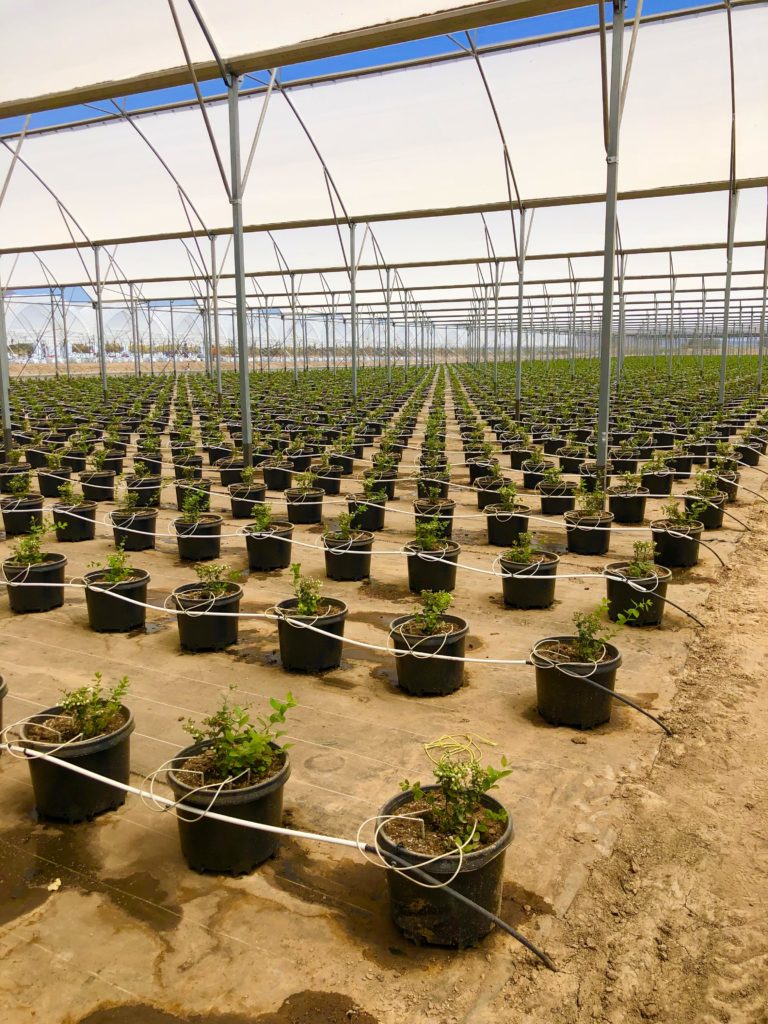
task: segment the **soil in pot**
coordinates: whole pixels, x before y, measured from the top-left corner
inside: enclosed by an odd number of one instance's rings
[[[624,491],[614,488],[608,490],[608,508],[614,517],[614,521],[618,524],[638,524],[644,522],[647,497],[649,492],[647,487],[639,487],[631,491]]]
[[[440,888],[426,888],[417,885],[403,873],[388,871],[387,876],[392,919],[404,935],[415,943],[457,948],[475,945],[493,929],[493,924],[477,912],[459,902]],[[505,852],[513,837],[512,821],[508,814],[501,820],[505,808],[486,793],[481,802],[497,816],[497,820],[488,822],[486,833],[490,842],[480,848],[464,855],[459,873],[450,883],[450,887],[486,910],[497,915],[501,905]],[[449,855],[428,865],[424,862],[448,851],[425,832],[422,836],[421,827],[400,819],[386,824],[379,832],[379,846],[384,855],[392,854],[412,865],[424,864],[424,871],[439,881],[447,882],[456,871],[459,855]],[[379,824],[388,816],[416,810],[412,792],[398,794],[379,811]],[[438,787],[425,786],[422,791],[429,793]]]
[[[564,484],[554,485],[548,485],[541,482],[536,489],[540,495],[541,515],[548,516],[563,515],[575,507],[575,488],[571,485]]]
[[[453,541],[447,541],[435,550],[424,550],[416,541],[406,544],[409,589],[415,593],[420,593],[424,590],[452,592],[455,588],[458,557],[461,549],[459,544]]]
[[[297,611],[297,599],[291,598],[277,604],[279,645],[282,665],[285,670],[307,673],[315,673],[337,668],[340,664],[342,655],[342,640],[348,608],[344,602],[330,598],[321,598],[316,616],[300,615]],[[310,625],[333,635],[328,636],[305,627]]]
[[[201,651],[220,650],[237,642],[239,633],[239,621],[238,614],[243,593],[241,586],[228,582],[222,584],[223,591],[215,595],[199,583],[184,584],[173,591],[172,597],[174,606],[185,614],[175,615],[179,634],[180,646],[187,651]]]
[[[96,570],[85,574],[86,589],[85,594],[90,629],[98,632],[126,632],[143,627],[145,623],[146,611],[142,604],[134,604],[133,601],[146,603],[149,575],[145,570],[133,568],[129,579],[111,583],[104,570]]]
[[[96,502],[103,501],[114,502],[115,472],[106,470],[81,473],[79,478],[82,489],[83,495],[87,500]]]
[[[278,827],[282,825],[283,791],[290,774],[290,762],[285,751],[277,770],[252,784],[240,785],[236,782],[218,789],[221,779],[212,777],[206,752],[206,743],[186,747],[172,762],[168,777],[175,799],[196,810],[211,810],[234,818]],[[196,818],[193,811],[177,819],[182,853],[191,870],[237,876],[248,873],[275,854],[280,838],[277,834],[243,827],[202,817]],[[201,784],[211,787],[198,790]]]
[[[81,767],[124,784],[129,784],[130,768],[130,735],[135,727],[132,713],[123,705],[111,724],[109,732],[87,740],[76,740],[60,746],[74,735],[72,718],[61,713],[63,708],[56,706],[30,719],[20,727],[21,743],[37,751],[54,754],[59,759],[74,763]],[[125,801],[125,792],[115,787],[80,775],[56,764],[32,757],[29,764],[37,813],[44,818],[72,823],[91,819],[97,815],[120,807]]]
[[[521,609],[548,608],[554,603],[557,572],[560,559],[554,552],[536,552],[535,562],[518,562],[501,556],[499,562],[503,572],[502,585],[504,604],[508,607]]]
[[[229,488],[232,517],[236,519],[247,519],[252,517],[255,505],[263,503],[267,487],[263,484],[233,484]]]
[[[614,645],[606,642],[601,659],[597,663],[581,661],[572,636],[558,636],[544,639],[536,644],[530,657],[535,667],[538,711],[541,717],[552,724],[584,729],[594,728],[609,721],[614,701],[612,697],[580,677],[588,677],[610,690],[614,691],[616,674],[621,662],[621,655]]]
[[[469,627],[465,620],[457,616],[442,615],[440,625],[440,633],[430,634],[420,631],[411,614],[394,619],[390,625],[390,636],[396,652],[413,651],[417,653],[397,656],[395,660],[398,685],[404,692],[414,696],[442,696],[455,692],[463,685],[464,665],[462,661],[453,662],[436,658],[423,658],[424,654],[442,654],[455,658],[463,658],[465,653],[465,640]]]

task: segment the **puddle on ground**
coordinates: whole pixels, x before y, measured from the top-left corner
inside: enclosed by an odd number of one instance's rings
[[[82,825],[35,824],[23,826],[0,833],[0,926],[27,914],[39,907],[56,893],[47,886],[60,880],[62,889],[76,889],[84,893],[98,893],[127,914],[157,931],[175,927],[180,921],[181,907],[172,901],[157,880],[147,872],[138,872],[124,878],[100,879],[100,862],[95,852],[97,825],[92,822]]]
[[[339,677],[330,675],[326,673],[319,676],[318,677],[322,684],[343,690],[352,690],[357,688],[358,684],[349,680]]]
[[[379,666],[371,669],[370,674],[372,678],[378,681],[383,681],[390,685],[395,691],[397,688],[397,677],[396,670],[384,667],[385,666]]]
[[[170,623],[164,620],[148,622],[142,627],[129,631],[125,635],[129,638],[133,638],[146,635],[152,635],[166,630],[170,628]]]
[[[275,1011],[254,1016],[237,1013],[191,1013],[175,1010],[165,1010],[146,1004],[131,1004],[97,1010],[80,1019],[76,1024],[378,1024],[376,1018],[358,1007],[350,997],[339,993],[304,991],[291,996]]]

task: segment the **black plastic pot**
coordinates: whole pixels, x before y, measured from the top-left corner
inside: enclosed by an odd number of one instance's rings
[[[337,453],[330,454],[329,460],[332,466],[337,466],[341,471],[342,476],[348,476],[353,473],[354,465],[354,456]]]
[[[491,504],[485,507],[488,544],[496,546],[508,547],[516,541],[520,534],[526,532],[528,528],[528,516],[531,510],[529,506],[522,504],[516,504],[513,511],[506,510],[500,506]]]
[[[546,560],[530,563],[515,562],[503,557],[498,560],[502,569],[502,587],[504,603],[507,607],[520,609],[549,608],[554,601],[557,572],[560,559],[555,553],[543,552]]]
[[[358,528],[368,532],[376,532],[384,528],[386,498],[381,498],[376,503],[372,504],[363,499],[348,498],[348,512],[355,517],[355,523]]]
[[[139,506],[146,508],[159,506],[162,483],[160,476],[149,476],[141,477],[131,476],[126,479],[126,487],[128,492],[137,494]]]
[[[406,544],[409,589],[416,594],[424,590],[435,591],[453,591],[455,587],[457,569],[456,565],[461,548],[459,544],[453,541],[447,541],[436,551],[423,551],[415,541]]]
[[[672,494],[672,485],[674,481],[674,474],[670,471],[666,472],[650,472],[652,473],[641,472],[641,477],[642,485],[648,489],[650,494],[656,496],[660,495],[667,496]]]
[[[64,570],[67,564],[66,556],[55,553],[42,554],[43,561],[30,565],[15,563],[10,559],[3,562],[3,570],[7,584],[26,584],[7,587],[10,610],[15,613],[43,612],[62,606],[64,602]]]
[[[338,495],[340,492],[340,482],[342,474],[341,467],[332,465],[323,469],[318,469],[316,477],[317,486],[321,488],[325,494],[329,496]]]
[[[453,519],[456,503],[450,499],[417,499],[414,503],[415,523],[429,522],[436,516],[443,527],[442,536],[447,539],[451,539],[453,528]]]
[[[665,600],[668,583],[672,575],[671,570],[659,565],[651,575],[641,578],[627,577],[624,571],[629,563],[625,561],[618,561],[607,564],[605,570],[609,619],[617,622],[620,615],[625,615],[635,606],[647,604],[646,608],[639,609],[637,618],[628,618],[625,623],[630,626],[656,626],[661,624],[666,604]]]
[[[428,499],[431,491],[438,488],[440,498],[449,498],[449,493],[450,483],[448,479],[441,479],[436,470],[434,476],[430,471],[422,470],[422,474],[417,478],[417,496],[419,500]]]
[[[187,651],[202,651],[219,650],[237,642],[239,620],[237,616],[243,592],[241,587],[234,583],[227,583],[225,593],[214,597],[201,597],[202,583],[189,583],[176,588],[172,593],[173,603],[183,614],[176,615],[180,646]]]
[[[232,517],[236,519],[247,519],[253,517],[253,510],[256,504],[263,503],[267,487],[263,484],[235,484],[229,487]]]
[[[0,733],[3,728],[3,702],[8,692],[8,687],[3,677],[0,677]]]
[[[245,464],[242,459],[228,458],[217,460],[216,465],[219,470],[221,485],[227,487],[231,485],[236,485],[242,483],[242,473]]]
[[[608,508],[614,517],[614,521],[619,524],[636,524],[644,522],[648,487],[639,487],[631,492],[608,492]]]
[[[24,497],[12,497],[4,498],[0,504],[5,532],[7,536],[16,536],[28,534],[33,524],[42,525],[43,517],[43,495],[28,495]]]
[[[102,813],[122,806],[125,801],[125,792],[111,785],[82,776],[66,768],[39,758],[29,757],[29,765],[37,814],[43,818],[73,823],[90,819]],[[27,738],[27,726],[31,724],[45,724],[49,717],[63,711],[59,705],[32,717],[20,727],[20,742],[31,750],[54,754],[57,759],[63,760],[123,784],[128,784],[130,775],[130,735],[134,729],[133,715],[126,707],[121,708],[128,718],[116,732],[86,740],[75,741],[64,746],[56,739],[49,743]]]
[[[565,514],[567,550],[571,553],[587,555],[596,555],[605,554],[608,550],[610,542],[610,529],[614,514],[606,511],[599,516],[586,516],[577,510]]]
[[[135,604],[120,598],[125,597],[134,601],[146,603],[149,574],[143,569],[132,569],[133,575],[131,579],[116,583],[111,583],[104,579],[104,570],[98,570],[85,574],[86,588],[85,594],[90,629],[98,632],[127,632],[144,626],[147,610],[140,604]]]
[[[556,725],[564,725],[581,729],[591,729],[609,721],[614,701],[612,697],[581,679],[576,677],[588,676],[611,691],[615,689],[616,672],[621,664],[621,655],[614,645],[606,643],[605,647],[609,660],[599,663],[569,663],[565,665],[554,664],[543,654],[537,653],[542,645],[552,641],[559,642],[573,641],[573,636],[547,637],[535,645],[530,657],[535,667],[538,713],[547,721]]]
[[[180,559],[192,561],[203,561],[218,558],[220,554],[221,542],[222,517],[212,513],[205,513],[195,522],[185,522],[181,517],[173,520],[172,524],[176,535],[178,551]]]
[[[294,524],[316,524],[322,522],[322,512],[324,492],[321,488],[312,488],[306,489],[290,488],[285,491],[288,521]]]
[[[250,571],[270,571],[287,568],[291,562],[293,527],[291,523],[280,521],[273,521],[267,532],[257,532],[252,525],[245,528],[244,534],[246,543]]]
[[[456,616],[442,615],[441,620],[458,628],[454,632],[427,636],[409,633],[407,624],[413,620],[413,614],[395,618],[390,624],[390,635],[396,651],[414,651],[418,653],[398,656],[395,660],[398,683],[401,690],[413,696],[444,696],[457,690],[463,685],[464,665],[462,661],[453,662],[435,658],[431,659],[421,656],[425,654],[440,654],[463,659],[465,652],[465,640],[469,627],[465,620]]]
[[[59,488],[70,480],[72,471],[63,467],[62,468],[53,470],[47,469],[42,469],[38,471],[38,485],[40,492],[43,497],[54,498],[59,498]]]
[[[395,496],[396,476],[396,470],[388,470],[381,472],[366,470],[363,474],[364,479],[372,481],[375,485],[374,490],[379,491],[383,491],[389,500],[393,500]]]
[[[79,478],[82,488],[83,495],[87,500],[96,502],[103,501],[114,501],[115,471],[104,471],[81,473]]]
[[[29,463],[24,462],[15,464],[3,463],[0,467],[0,493],[5,494],[12,494],[12,484],[14,476],[19,473],[29,474],[32,469]]]
[[[202,479],[194,481],[186,480],[177,482],[175,485],[176,505],[179,512],[183,511],[183,505],[188,495],[192,492],[198,492],[201,496],[200,509],[210,511],[210,499],[211,481]]]
[[[716,530],[722,528],[724,517],[724,508],[728,495],[724,492],[704,498],[695,494],[683,494],[683,501],[687,512],[691,512],[693,508],[697,506],[696,517],[702,524],[705,530]]]
[[[321,598],[321,604],[335,609],[332,613],[315,616],[299,615],[296,610],[297,600],[293,597],[277,604],[279,645],[282,665],[285,670],[307,673],[316,673],[337,668],[341,662],[344,625],[348,610],[344,602],[330,598]],[[289,622],[288,618],[316,627],[334,636],[326,636],[300,625]]]
[[[113,536],[116,547],[122,544],[125,551],[140,551],[155,548],[155,524],[159,510],[152,508],[138,508],[130,511],[112,510],[109,515],[113,526]]]
[[[540,496],[541,514],[547,516],[563,515],[575,507],[575,495],[573,486],[564,484],[552,486],[541,483],[536,488]]]
[[[92,501],[85,501],[76,505],[53,505],[52,512],[57,540],[61,542],[80,542],[95,539],[95,525],[96,503]]]
[[[541,463],[535,464],[525,461],[522,466],[523,476],[523,488],[533,490],[543,481],[546,470],[552,467],[553,463],[546,461]]]
[[[476,911],[459,902],[441,888],[426,888],[416,885],[405,872],[387,871],[391,915],[395,924],[407,938],[417,943],[456,948],[472,947],[483,939],[494,927],[492,922]],[[513,837],[512,818],[507,814],[507,826],[502,836],[493,844],[464,855],[459,873],[450,883],[450,887],[486,910],[498,916],[501,906],[505,853]],[[426,865],[427,857],[412,852],[392,842],[382,828],[379,832],[379,846],[386,860],[387,854],[396,856],[395,866],[400,867],[402,860],[413,866],[424,865],[425,872],[446,883],[457,870],[457,854]],[[380,809],[378,825],[388,816],[404,812],[413,795],[407,791],[391,799]],[[497,812],[505,810],[499,802],[486,794],[482,799],[483,804]],[[428,792],[438,787],[424,786],[424,791]]]
[[[173,760],[167,776],[175,799],[194,809],[177,816],[179,835],[182,853],[187,864],[192,870],[237,876],[248,873],[275,854],[281,838],[277,834],[196,816],[196,811],[208,810],[234,818],[278,827],[282,826],[283,790],[291,771],[288,755],[280,771],[271,778],[252,786],[217,791],[216,786],[200,791],[198,776],[191,777],[182,770],[186,759],[205,751],[207,744],[203,743],[184,748]]]
[[[687,568],[697,565],[699,558],[700,540],[703,527],[701,523],[681,527],[668,526],[664,520],[654,520],[650,525],[655,550],[654,563],[670,568]]]
[[[335,581],[359,581],[370,577],[371,551],[374,536],[369,532],[362,531],[347,540],[339,540],[327,535],[323,537],[326,576]]]
[[[283,491],[290,487],[293,471],[293,467],[291,463],[282,463],[277,466],[263,466],[262,470],[265,483],[267,489],[275,491]]]

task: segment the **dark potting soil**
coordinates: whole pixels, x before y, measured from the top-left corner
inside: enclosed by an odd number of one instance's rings
[[[225,777],[218,771],[213,750],[207,750],[185,760],[183,767],[175,768],[174,773],[183,782],[191,787],[214,785],[223,782]],[[241,789],[266,781],[279,773],[285,763],[286,757],[285,752],[275,752],[271,763],[260,769],[251,769],[241,776],[223,786],[223,790]],[[189,779],[183,778],[189,772]]]
[[[31,740],[52,743],[68,742],[79,736],[80,732],[73,717],[65,714],[61,714],[45,719],[45,725],[31,724],[26,728],[26,737]],[[106,727],[99,735],[108,735],[115,732],[123,726],[128,719],[126,713],[121,710],[115,714]]]
[[[300,613],[297,608],[281,609],[287,618],[292,619],[304,619],[313,620],[321,617],[335,615],[339,613],[342,609],[335,605],[328,603],[320,602],[314,614]]]
[[[426,637],[433,636],[437,637],[451,634],[455,632],[460,632],[464,627],[458,623],[446,622],[441,622],[440,627],[433,632],[429,632],[421,628],[411,620],[396,627],[397,631],[403,635],[407,636]]]
[[[426,856],[435,856],[456,851],[457,843],[453,836],[438,831],[431,820],[430,805],[426,800],[408,802],[400,810],[405,813],[419,812],[419,817],[414,819],[399,818],[388,821],[381,831],[392,841],[410,852]],[[483,831],[476,831],[472,845],[482,848],[493,844],[503,835],[507,825],[506,816],[503,821],[495,818],[492,811],[479,804],[473,808],[472,815]],[[435,801],[439,807],[444,801],[441,795],[435,795]]]
[[[552,642],[543,645],[538,645],[535,652],[546,658],[551,659],[554,663],[583,664],[591,663],[592,659],[585,660],[580,653],[576,645],[572,643]],[[597,664],[613,660],[610,654],[605,648],[600,658],[596,659]]]
[[[550,553],[536,553],[531,559],[524,563],[520,563],[518,564],[535,565],[542,563],[554,563],[558,557]],[[509,558],[506,552],[502,557],[507,561],[514,563],[518,563],[517,559],[510,557]]]

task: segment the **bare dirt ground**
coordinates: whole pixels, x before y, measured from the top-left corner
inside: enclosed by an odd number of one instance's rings
[[[147,629],[134,635],[98,635],[88,630],[82,590],[69,591],[63,608],[41,616],[12,616],[0,601],[0,663],[10,691],[5,703],[6,723],[54,703],[61,688],[82,684],[99,668],[111,679],[128,673],[137,728],[132,740],[132,779],[136,784],[186,743],[181,721],[210,712],[230,681],[255,705],[290,688],[299,702],[288,723],[293,772],[286,791],[287,825],[348,837],[395,792],[401,779],[426,776],[423,743],[443,734],[471,732],[490,741],[488,761],[508,755],[514,770],[497,791],[514,818],[516,836],[506,860],[503,916],[551,954],[561,971],[549,973],[506,936],[496,934],[465,953],[413,947],[389,922],[384,873],[347,850],[286,840],[277,858],[248,877],[233,879],[192,874],[181,859],[174,820],[131,798],[120,811],[70,828],[35,822],[26,763],[0,757],[0,996],[8,1024],[401,1024],[567,1024],[656,1022],[660,1024],[766,1024],[768,856],[765,796],[768,701],[761,679],[767,649],[765,622],[768,516],[746,492],[732,511],[754,528],[746,536],[733,521],[706,539],[730,567],[705,550],[699,567],[677,576],[670,596],[706,622],[703,632],[672,608],[661,630],[625,630],[616,641],[624,653],[619,689],[675,726],[676,738],[667,741],[650,721],[618,707],[610,724],[585,735],[545,725],[536,713],[533,673],[527,666],[469,665],[464,689],[442,699],[406,698],[396,687],[394,664],[383,654],[348,647],[340,669],[318,677],[288,676],[280,667],[273,624],[244,619],[238,646],[218,654],[180,655],[175,623],[161,612],[148,612]],[[605,592],[602,578],[560,580],[555,607],[542,613],[505,610],[498,578],[462,570],[452,611],[470,621],[469,656],[524,659],[536,639],[569,631],[572,612],[593,608]],[[390,620],[413,607],[400,555],[375,557],[370,583],[325,583],[325,594],[345,599],[350,606],[347,635],[381,644]],[[169,487],[159,521],[158,550],[137,554],[132,561],[151,573],[150,601],[159,606],[173,587],[193,579],[166,530],[174,514]],[[454,535],[462,545],[461,563],[488,571],[494,558],[472,492],[461,492]],[[411,536],[410,488],[403,482],[374,548],[394,550]],[[286,572],[248,578],[242,611],[260,612],[291,592]],[[112,551],[110,532],[101,525],[92,543],[46,546],[67,553],[71,577]],[[562,557],[560,574],[588,572],[629,553],[636,534],[615,530],[607,558]],[[318,526],[297,527],[295,556],[312,575],[324,577]],[[244,543],[227,518],[221,561],[244,567]],[[540,521],[531,524],[547,548],[563,552],[563,531]],[[742,483],[759,490],[764,476],[745,469]],[[327,498],[324,515],[331,521],[344,506]],[[459,447],[454,423],[448,447]]]

